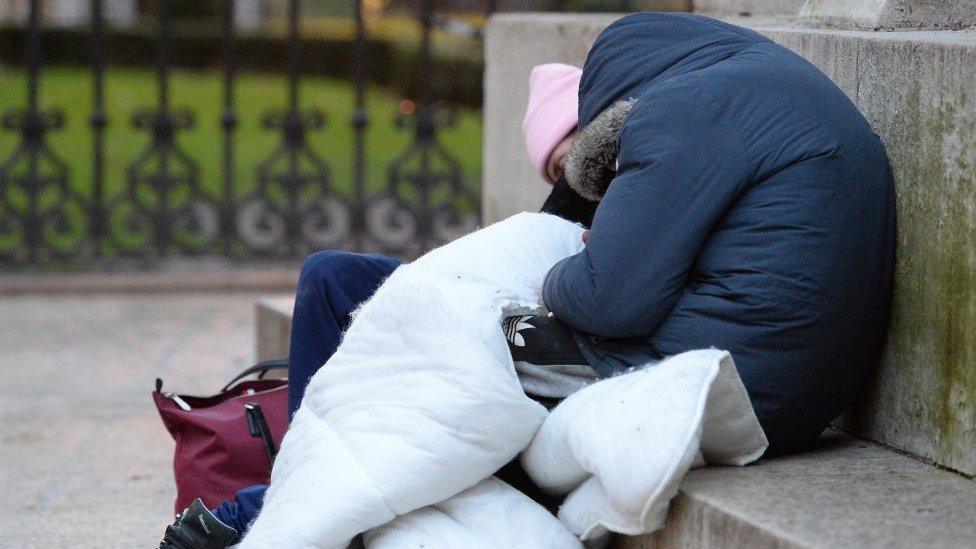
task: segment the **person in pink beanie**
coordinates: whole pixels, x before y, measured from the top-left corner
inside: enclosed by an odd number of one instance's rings
[[[522,126],[528,157],[536,171],[542,178],[554,187],[541,209],[543,211],[590,227],[597,203],[585,199],[569,186],[564,174],[565,161],[577,136],[579,86],[582,70],[574,66],[557,63],[537,65],[532,69],[529,79],[529,100]]]
[[[529,158],[538,173],[551,184],[555,184],[562,171],[564,158],[571,148],[577,124],[578,96],[579,82],[583,71],[578,67],[557,63],[537,65],[532,69],[529,79],[529,100],[522,126]]]

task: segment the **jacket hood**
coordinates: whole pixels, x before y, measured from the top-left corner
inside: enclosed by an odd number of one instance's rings
[[[566,177],[570,187],[586,199],[594,201],[600,200],[616,173],[615,165],[619,146],[619,136],[631,110],[649,89],[682,75],[713,65],[759,42],[768,41],[762,35],[709,18],[691,14],[641,13],[625,17],[608,26],[596,40],[586,59],[579,90],[579,135],[566,160]]]
[[[680,13],[639,13],[622,18],[610,25],[598,36],[585,61],[579,89],[579,127],[584,127],[617,100],[638,98],[647,88],[684,74],[707,67],[725,59],[759,42],[769,40],[758,33],[703,16]]]
[[[565,161],[565,176],[568,184],[581,196],[590,201],[597,201],[601,200],[616,172],[616,160],[618,153],[619,134],[626,118],[636,101],[631,98],[617,101],[600,114],[582,130],[577,135]]]

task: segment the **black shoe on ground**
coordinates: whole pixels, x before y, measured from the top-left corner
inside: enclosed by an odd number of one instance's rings
[[[183,513],[177,516],[175,522],[167,527],[163,540],[159,545],[159,549],[224,549],[237,542],[238,534],[236,530],[220,521],[206,507],[198,497]]]

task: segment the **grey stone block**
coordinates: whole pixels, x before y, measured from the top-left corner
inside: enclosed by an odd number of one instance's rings
[[[870,443],[833,433],[824,437],[820,449],[798,456],[767,460],[745,468],[718,467],[695,470],[687,475],[671,508],[665,528],[654,535],[619,538],[614,545],[618,549],[709,547],[792,548],[797,547],[921,547],[970,548],[976,546],[976,485],[966,479]]]
[[[863,404],[848,420],[848,425],[868,437],[970,474],[976,474],[976,334],[976,190],[976,52],[976,32],[870,32],[758,29],[804,56],[832,78],[855,102],[885,143],[896,181],[899,230],[895,304],[885,357]]]
[[[287,358],[289,354],[290,338],[294,301],[294,297],[267,297],[259,300],[255,307],[256,345],[256,356],[258,361]]]
[[[976,474],[976,292],[976,74],[976,31],[871,32],[760,26],[755,28],[804,56],[832,78],[860,108],[887,146],[897,187],[899,236],[896,298],[886,355],[862,405],[846,421],[847,426],[870,438],[968,474]],[[504,16],[493,17],[488,30],[487,55],[484,211],[486,221],[493,221],[520,211],[538,209],[548,189],[533,172],[526,159],[519,125],[525,107],[527,74],[534,64],[551,61],[581,63],[591,42],[613,16]]]
[[[798,14],[805,0],[694,0],[694,12],[712,15],[720,15],[781,16],[787,18],[793,18]]]
[[[957,30],[976,25],[976,3],[972,0],[806,0],[800,11],[800,23],[806,25],[869,29],[942,29]]]
[[[682,12],[688,12],[692,11],[693,5],[693,0],[630,0],[630,6],[631,10],[636,11]]]
[[[599,32],[620,15],[548,14],[513,14],[494,15],[487,27],[485,56],[486,60],[484,118],[483,217],[486,223],[501,219],[522,211],[539,209],[550,188],[534,170],[527,159],[521,124],[527,102],[527,83],[531,67],[542,63],[559,62],[581,66],[589,49]]]

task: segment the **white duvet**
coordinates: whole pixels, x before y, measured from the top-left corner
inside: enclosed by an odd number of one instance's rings
[[[343,548],[362,532],[367,547],[386,548],[412,547],[561,548],[601,539],[608,531],[635,534],[659,529],[682,476],[697,462],[743,465],[761,456],[767,444],[728,353],[714,349],[690,352],[584,388],[550,412],[522,393],[501,327],[502,317],[534,311],[544,276],[556,261],[580,251],[582,228],[553,216],[524,213],[472,233],[397,269],[357,313],[337,352],[312,379],[279,451],[262,511],[240,546],[246,548]],[[491,474],[519,454],[532,479],[549,492],[569,495],[557,518]]]

